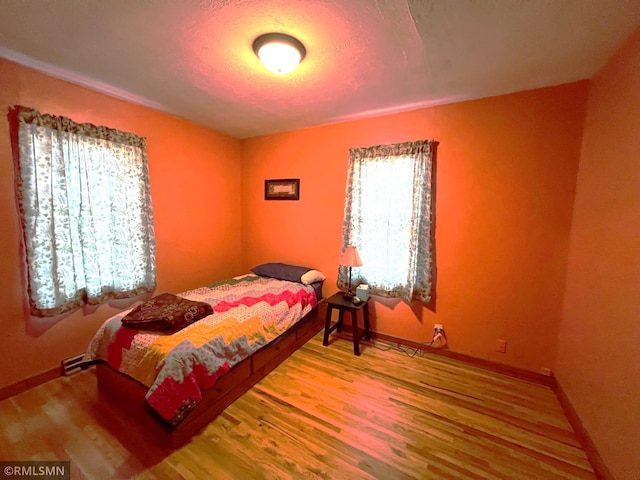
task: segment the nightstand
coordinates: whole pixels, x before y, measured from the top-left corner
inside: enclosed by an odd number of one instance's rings
[[[360,342],[360,334],[357,321],[358,313],[363,311],[364,329],[364,336],[365,340],[370,340],[371,335],[369,319],[369,301],[363,301],[357,305],[352,302],[351,298],[345,296],[341,291],[326,299],[327,309],[324,333],[323,345],[327,346],[330,333],[334,330],[341,332],[343,325],[343,319],[345,311],[350,313],[352,322],[354,355],[360,356],[359,340]],[[331,325],[332,313],[333,309],[339,310],[338,321],[333,325]]]

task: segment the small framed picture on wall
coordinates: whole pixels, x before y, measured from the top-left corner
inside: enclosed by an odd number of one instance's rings
[[[300,196],[300,179],[271,179],[269,180],[265,180],[265,200],[299,200]]]

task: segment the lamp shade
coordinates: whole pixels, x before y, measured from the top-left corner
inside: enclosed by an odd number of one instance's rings
[[[270,33],[259,36],[253,43],[253,50],[268,70],[277,74],[287,74],[293,71],[306,55],[306,50],[302,43],[295,38],[285,34],[277,33]]]
[[[356,247],[352,245],[348,245],[345,249],[343,253],[340,258],[340,265],[343,266],[355,267],[362,266],[363,264]]]

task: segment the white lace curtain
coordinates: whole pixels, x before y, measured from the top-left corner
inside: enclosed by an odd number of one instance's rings
[[[87,304],[99,304],[113,298],[126,298],[153,291],[156,285],[154,229],[145,139],[129,133],[90,124],[78,124],[68,118],[43,114],[31,108],[14,107],[18,125],[19,159],[17,183],[17,194],[26,252],[30,306],[33,315],[50,317]]]
[[[350,149],[345,202],[345,219],[343,225],[343,250],[348,245],[356,245],[364,265],[352,269],[353,285],[364,283],[369,284],[369,292],[378,295],[425,302],[430,302],[432,285],[432,202],[431,188],[433,151],[437,144],[433,139],[389,145]],[[348,282],[348,274],[346,268],[339,268],[338,286],[344,289]]]

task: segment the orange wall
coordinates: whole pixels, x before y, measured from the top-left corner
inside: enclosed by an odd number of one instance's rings
[[[558,340],[557,377],[609,468],[617,479],[640,479],[640,164],[640,29],[628,42],[593,79],[589,97],[571,236],[564,313]]]
[[[536,371],[554,366],[558,325],[560,320],[570,223],[588,84],[584,82],[239,141],[154,110],[124,102],[47,76],[4,60],[0,64],[0,105],[24,104],[47,112],[133,132],[147,137],[157,238],[158,291],[179,291],[241,272],[263,261],[276,260],[312,265],[328,274],[325,293],[336,291],[337,260],[340,249],[348,148],[432,137],[440,142],[436,170],[436,229],[437,283],[435,308],[376,299],[372,324],[377,331],[416,341],[428,341],[435,322],[444,324],[452,350]],[[17,219],[7,121],[3,118],[5,134],[0,142],[1,218],[4,229],[1,235],[0,286],[6,295],[0,348],[6,352],[2,361],[17,365],[13,369],[0,368],[0,388],[59,365],[59,360],[83,351],[97,326],[115,311],[115,303],[50,321],[26,316],[20,252],[20,231]],[[263,198],[264,178],[301,178],[301,201],[266,202]],[[494,345],[497,338],[508,340],[507,354],[495,353]]]
[[[560,322],[571,216],[589,82],[578,83],[350,122],[243,140],[242,234],[245,269],[265,261],[285,261],[311,266],[326,272],[325,294],[336,292],[337,262],[340,254],[348,148],[429,138],[439,141],[436,178],[436,231],[437,281],[435,312],[418,305],[376,300],[373,325],[376,331],[420,342],[431,340],[434,323],[443,323],[451,350],[535,371],[554,367],[558,326]],[[269,178],[301,178],[301,201],[263,201],[263,181]],[[495,352],[495,339],[507,339],[507,354]]]
[[[237,199],[240,186],[240,141],[151,109],[131,104],[45,75],[0,58],[0,105],[5,110],[0,120],[0,279],[2,302],[0,313],[0,388],[36,375],[59,365],[62,359],[83,352],[99,325],[116,311],[110,304],[54,319],[31,318],[25,311],[26,303],[21,251],[21,238],[14,192],[14,173],[7,116],[8,106],[20,104],[38,109],[42,112],[67,116],[78,122],[89,122],[131,132],[146,137],[155,220],[157,255],[158,292],[167,291],[177,292],[241,273],[240,248],[240,206]]]

